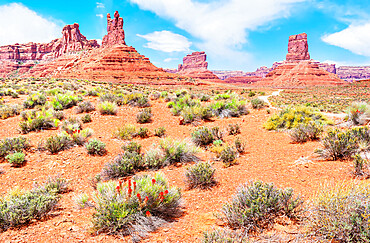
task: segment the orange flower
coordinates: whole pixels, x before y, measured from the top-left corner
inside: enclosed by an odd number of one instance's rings
[[[146,213],[147,218],[148,217],[152,216],[151,215],[151,214],[148,210]]]
[[[133,190],[136,191],[136,182],[134,180],[133,184],[134,188]]]
[[[144,200],[145,203],[149,202],[148,201],[148,196],[146,196]]]
[[[153,177],[152,182],[153,186],[154,185],[156,181]]]
[[[140,203],[141,201],[141,196],[138,192],[137,197],[139,200]]]
[[[119,184],[116,188],[117,193],[120,194],[120,187]]]
[[[166,195],[170,192],[168,190],[165,190],[164,194]]]

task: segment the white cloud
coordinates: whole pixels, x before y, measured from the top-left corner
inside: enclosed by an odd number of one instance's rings
[[[179,60],[178,58],[168,58],[164,59],[164,62],[166,63]]]
[[[322,39],[325,42],[331,45],[334,45],[348,50],[356,54],[370,57],[370,22],[363,24],[352,24],[347,28],[339,32],[323,36]]]
[[[96,14],[96,16],[102,19],[104,17],[103,14]]]
[[[190,47],[192,43],[185,37],[181,35],[168,31],[164,30],[165,31],[155,31],[155,32],[144,35],[137,34],[137,36],[141,37],[147,40],[148,42],[145,46],[145,47],[156,50],[166,52],[188,52]]]
[[[100,46],[102,43],[102,39],[96,39],[96,40]]]
[[[105,8],[105,5],[104,4],[100,2],[96,2],[96,8]]]
[[[294,4],[299,2],[303,2],[306,0],[260,0],[256,1],[250,0],[219,0],[205,3],[194,0],[179,0],[175,1],[171,0],[129,0],[132,2],[138,4],[141,9],[152,11],[161,17],[174,21],[177,27],[186,31],[195,37],[201,40],[201,43],[196,43],[197,47],[205,51],[210,55],[221,57],[224,59],[235,60],[235,54],[244,59],[239,61],[243,62],[249,59],[247,53],[240,51],[243,45],[247,43],[248,31],[254,31],[260,27],[265,26],[275,20],[288,17]]]
[[[48,20],[21,4],[15,3],[4,5],[0,5],[0,45],[5,45],[18,43],[39,42],[49,42],[54,39],[61,37],[61,32],[63,27],[63,23],[59,21]]]

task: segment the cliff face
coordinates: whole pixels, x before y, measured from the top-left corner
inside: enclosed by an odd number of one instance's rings
[[[293,35],[289,37],[288,48],[288,53],[286,56],[286,60],[289,61],[309,60],[310,59],[310,55],[308,51],[307,33],[301,33],[303,34]]]

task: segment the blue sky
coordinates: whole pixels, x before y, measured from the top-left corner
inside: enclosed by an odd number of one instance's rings
[[[61,36],[62,27],[66,24],[79,23],[81,32],[89,39],[101,39],[106,32],[106,14],[118,10],[124,21],[124,28],[126,35],[126,43],[136,48],[138,52],[148,57],[157,66],[167,68],[176,68],[184,56],[194,51],[206,51],[210,70],[235,70],[252,71],[261,66],[271,66],[273,62],[284,60],[287,52],[288,36],[304,32],[308,34],[309,50],[312,59],[345,65],[370,65],[370,0],[357,1],[353,0],[243,0],[105,0],[89,1],[85,0],[46,1],[22,0],[17,2],[0,0],[0,45],[32,42],[48,42]]]

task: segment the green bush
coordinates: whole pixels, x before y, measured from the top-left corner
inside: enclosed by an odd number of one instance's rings
[[[45,105],[47,99],[45,95],[41,93],[31,93],[23,104],[24,108],[28,109],[33,108],[37,106],[41,106]]]
[[[107,153],[106,147],[105,143],[102,142],[97,139],[91,139],[85,146],[88,153],[89,154],[93,155],[97,155],[101,156]]]
[[[30,147],[29,142],[26,137],[17,137],[15,138],[7,138],[0,140],[0,159],[3,158],[5,158],[8,154],[15,153],[19,153],[23,151],[24,149],[28,149]]]
[[[353,128],[353,129],[342,131],[338,129],[332,129],[328,131],[326,136],[321,140],[321,142],[324,148],[322,149],[317,149],[316,152],[324,158],[327,159],[337,160],[340,159],[348,159],[358,151],[359,147],[359,143],[358,143],[361,139],[360,135],[369,136],[365,134],[370,134],[369,128]],[[370,142],[370,138],[368,141]]]
[[[85,114],[81,119],[82,122],[85,123],[89,123],[93,120],[92,119],[90,114]]]
[[[247,103],[243,100],[240,100],[236,98],[229,100],[219,101],[212,103],[209,107],[211,110],[213,115],[221,118],[234,117],[241,117],[239,116],[250,114],[245,105]]]
[[[212,130],[205,126],[203,126],[196,129],[196,130],[191,133],[192,139],[195,145],[200,146],[205,146],[211,144],[216,139],[213,133],[212,134]]]
[[[318,236],[323,237],[333,242],[369,242],[370,240],[369,212],[370,206],[370,188],[368,182],[360,183],[343,182],[342,184],[334,185],[327,185],[322,188],[317,196],[314,200],[309,219],[309,224],[311,232]]]
[[[24,191],[16,188],[11,191],[5,196],[0,198],[0,230],[6,230],[12,227],[16,227],[22,225],[30,223],[32,220],[44,218],[50,211],[54,209],[60,198],[58,194],[60,191],[54,185],[48,182],[43,185],[39,187],[36,187],[29,191]]]
[[[200,159],[195,155],[202,150],[195,146],[184,140],[185,141],[180,141],[174,140],[170,138],[166,138],[161,140],[160,144],[160,148],[163,150],[165,158],[165,163],[169,164],[170,165],[176,163],[185,163],[190,162],[197,161]]]
[[[229,135],[236,135],[241,133],[240,129],[240,125],[238,124],[229,124],[229,130],[228,128],[229,132]]]
[[[202,243],[237,243],[235,242],[242,243],[250,243],[250,241],[246,234],[247,233],[243,230],[239,230],[239,231],[228,229],[219,229],[209,232],[208,231],[203,233],[203,236]]]
[[[71,135],[75,132],[79,130],[82,130],[82,125],[79,119],[75,117],[71,117],[68,119],[63,121],[62,125],[61,126],[61,130],[66,132],[67,133]]]
[[[205,107],[198,105],[196,106],[184,107],[181,111],[180,113],[182,117],[183,120],[182,121],[183,124],[187,124],[192,122],[196,120],[208,120],[213,116],[210,108],[209,107]]]
[[[362,125],[366,123],[370,118],[370,105],[369,105],[365,102],[353,102],[348,108],[348,112],[347,110],[348,116],[348,121],[352,123],[354,125]]]
[[[232,201],[222,206],[222,216],[219,217],[229,226],[234,229],[241,228],[245,228],[249,232],[255,232],[267,228],[273,224],[278,217],[283,215],[293,219],[298,219],[302,210],[303,201],[299,197],[295,198],[292,189],[286,189],[284,190],[276,188],[273,184],[266,183],[259,181],[251,181],[251,182],[241,185],[233,197]]]
[[[240,154],[244,154],[245,152],[246,143],[243,141],[238,137],[234,140],[234,142],[235,148],[238,153]]]
[[[18,167],[24,164],[25,160],[25,154],[22,152],[15,152],[17,153],[10,154],[5,157],[5,158],[12,166],[17,167]]]
[[[59,94],[55,95],[51,102],[52,105],[55,110],[62,110],[70,108],[77,105],[77,104],[81,99],[71,93],[67,93],[63,94]]]
[[[160,137],[164,137],[166,132],[166,129],[164,127],[160,127],[154,130],[154,135]]]
[[[2,106],[0,103],[0,119],[6,119],[10,117],[15,117],[13,116],[19,115],[22,110],[22,107],[18,105],[9,105]]]
[[[149,129],[145,127],[140,127],[138,132],[137,135],[141,138],[148,138],[149,136]]]
[[[135,152],[124,152],[116,157],[112,162],[106,164],[101,173],[102,178],[106,180],[108,179],[112,179],[121,177],[125,177],[133,174],[137,171],[141,170],[144,166],[143,159],[141,155]]]
[[[50,153],[55,154],[63,150],[67,149],[72,146],[73,143],[71,138],[70,137],[66,132],[63,132],[59,134],[54,136],[51,136],[46,139],[45,147]]]
[[[167,181],[162,174],[156,174],[153,178],[148,175],[144,175],[139,177],[135,177],[125,183],[119,183],[112,181],[97,184],[97,191],[93,196],[96,211],[93,215],[93,223],[94,229],[98,232],[106,232],[111,234],[130,235],[133,237],[133,241],[138,241],[147,233],[155,230],[167,221],[164,220],[178,215],[180,211],[179,209],[181,196],[179,188],[169,187]]]
[[[22,120],[19,124],[21,133],[28,133],[32,131],[39,131],[45,129],[51,129],[57,127],[58,127],[60,120],[55,118],[54,114],[54,110],[51,109],[47,110],[44,107],[42,110],[38,111],[33,110],[22,113]]]
[[[90,112],[95,110],[95,108],[93,104],[89,101],[85,101],[80,103],[79,103],[75,110],[76,113]]]
[[[258,98],[254,99],[252,99],[251,102],[252,108],[255,109],[260,109],[265,107],[266,105],[264,101]]]
[[[120,139],[129,140],[133,139],[134,137],[138,136],[138,133],[136,131],[136,127],[134,125],[128,124],[121,128],[118,128],[116,132],[115,131],[115,136]]]
[[[85,128],[87,129],[79,130],[74,130],[72,134],[72,139],[73,143],[78,145],[80,146],[84,145],[87,141],[88,138],[92,136],[93,132],[93,130],[89,128]]]
[[[227,146],[223,146],[223,147],[218,158],[218,159],[222,161],[222,162],[225,167],[229,167],[235,164],[236,164],[236,160],[238,156],[238,153],[235,148],[225,145]]]
[[[281,111],[278,115],[276,114],[269,118],[269,120],[263,125],[265,129],[269,130],[284,129],[289,129],[297,127],[301,124],[309,124],[310,122],[314,122],[320,125],[332,124],[325,117],[320,113],[316,111],[313,108],[302,106],[298,107],[294,107],[285,109]]]
[[[215,170],[209,162],[199,162],[194,165],[195,166],[188,167],[185,173],[186,180],[185,182],[187,186],[189,189],[196,188],[206,189],[216,184],[216,181],[214,176],[215,172]]]
[[[135,142],[130,142],[122,146],[122,150],[124,150],[126,152],[137,152],[135,153],[139,154],[141,153],[141,149],[143,147],[139,144]]]
[[[360,177],[367,176],[365,177],[369,176],[369,162],[361,157],[359,154],[356,154],[354,157],[353,163],[354,165],[354,171],[353,173],[355,177]]]
[[[323,131],[323,126],[317,123],[313,122],[309,122],[308,124],[300,124],[295,128],[291,130],[290,135],[291,138],[294,143],[303,143],[307,141],[313,141],[319,139],[319,138]]]
[[[152,117],[151,108],[145,108],[140,111],[139,112],[136,117],[137,122],[142,124],[144,123],[148,123],[152,121]]]
[[[100,103],[98,107],[99,107],[99,110],[102,115],[116,115],[117,113],[117,105],[115,103],[107,101],[103,101],[105,102]]]
[[[159,148],[155,148],[150,150],[145,154],[144,161],[145,167],[147,168],[156,170],[168,165],[168,164],[164,155],[163,151]]]

